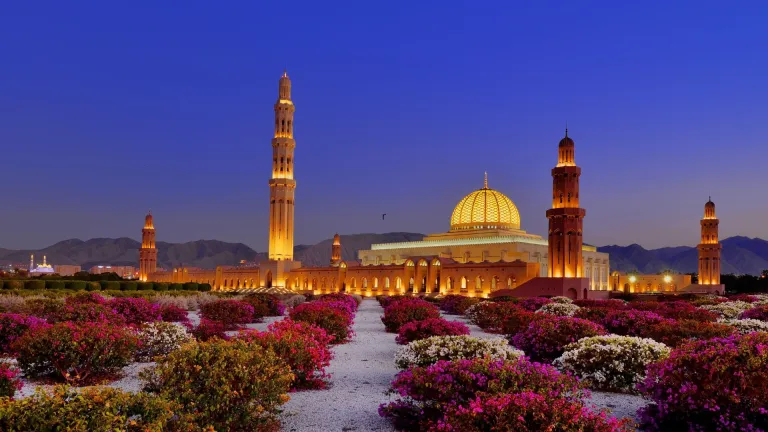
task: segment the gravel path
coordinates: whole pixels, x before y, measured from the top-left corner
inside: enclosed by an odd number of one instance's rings
[[[378,407],[380,403],[388,401],[388,397],[384,394],[397,371],[394,362],[394,352],[397,347],[394,334],[386,333],[380,318],[384,311],[375,300],[365,299],[357,311],[353,328],[356,334],[350,343],[338,346],[333,349],[335,357],[327,371],[332,374],[330,389],[290,393],[291,399],[284,407],[284,411],[281,417],[284,431],[298,432],[331,431],[394,431],[389,421],[378,415]]]

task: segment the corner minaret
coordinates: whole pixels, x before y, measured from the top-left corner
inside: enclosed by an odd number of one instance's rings
[[[157,252],[155,238],[155,231],[153,223],[153,218],[150,211],[145,218],[145,223],[142,232],[142,244],[139,253],[139,279],[142,281],[147,281],[150,274],[156,272],[157,268]]]
[[[291,81],[285,71],[279,81],[279,92],[278,99],[274,107],[275,113],[275,127],[272,142],[273,153],[272,176],[269,181],[270,191],[270,221],[269,244],[269,260],[293,260],[294,233],[294,196],[296,184],[294,177],[294,154],[295,143],[293,136],[293,119],[295,108],[291,98]]]
[[[565,137],[559,142],[558,163],[551,173],[553,178],[552,207],[546,213],[549,223],[548,246],[548,276],[558,278],[584,278],[582,251],[582,243],[583,219],[585,215],[585,210],[579,207],[579,178],[582,170],[575,163],[575,145],[566,128]]]
[[[330,265],[337,268],[340,264],[342,259],[341,250],[341,246],[340,237],[338,233],[336,233],[333,238],[332,251],[332,256],[330,261]]]
[[[715,205],[710,198],[704,208],[704,216],[701,220],[701,242],[698,246],[699,259],[698,266],[698,284],[703,285],[720,285],[721,261],[721,246],[719,242],[718,232],[719,220],[716,216],[715,209]]]

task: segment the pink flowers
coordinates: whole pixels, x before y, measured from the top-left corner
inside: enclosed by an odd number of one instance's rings
[[[740,316],[741,319],[755,319],[763,321],[768,321],[768,305],[762,306],[746,310]]]
[[[19,373],[18,369],[4,362],[0,362],[0,397],[8,397],[12,399],[16,391],[21,390],[24,385],[18,377]]]
[[[630,310],[613,310],[607,313],[605,317],[597,322],[605,327],[609,332],[624,336],[637,336],[650,326],[664,321],[664,318],[653,312],[628,309]]]
[[[748,335],[689,342],[672,351],[668,359],[650,365],[647,370],[648,374],[644,382],[639,385],[639,389],[656,402],[639,412],[647,430],[694,430],[749,431],[768,430],[768,393],[765,386],[768,381],[768,333],[755,332]]]
[[[417,321],[440,317],[440,312],[436,306],[421,299],[409,298],[404,298],[390,304],[384,311],[384,314],[381,319],[385,326],[387,332],[398,332],[401,326],[413,321]]]
[[[511,341],[514,346],[524,351],[533,360],[545,362],[551,362],[562,354],[565,346],[582,338],[606,334],[605,329],[599,325],[579,318],[561,317],[533,320],[528,327],[512,337]]]
[[[329,364],[332,356],[329,346],[333,339],[322,328],[303,322],[298,322],[290,320],[284,320],[270,325],[267,332],[247,331],[241,333],[239,337],[248,341],[271,349],[285,362],[290,366],[295,379],[291,386],[295,389],[326,388],[328,375],[324,371]]]
[[[441,318],[430,318],[422,321],[413,321],[401,326],[396,340],[398,344],[408,344],[409,342],[434,336],[465,335],[469,335],[471,330],[465,325],[458,322],[451,322]]]
[[[245,302],[236,300],[217,300],[212,302],[204,304],[200,309],[201,319],[209,321],[215,321],[223,324],[226,330],[234,330],[245,324],[252,323],[254,312],[253,306]]]
[[[143,298],[135,298],[126,297],[122,298],[114,298],[106,304],[113,309],[117,313],[124,317],[127,324],[137,325],[146,322],[162,321],[161,308],[159,305],[151,303],[147,300]]]
[[[353,333],[351,328],[354,316],[349,310],[350,306],[348,302],[326,301],[314,301],[299,305],[290,312],[290,318],[295,321],[302,321],[319,327],[325,330],[327,334],[334,338],[332,342],[336,344],[345,343],[351,337]]]
[[[45,320],[30,316],[18,314],[0,314],[0,354],[13,354],[11,347],[13,342],[31,328],[47,325]]]

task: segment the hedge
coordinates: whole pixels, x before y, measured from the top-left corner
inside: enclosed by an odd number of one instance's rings
[[[142,282],[138,284],[137,285],[137,289],[140,291],[144,291],[153,290],[154,287],[154,283],[150,282]]]
[[[120,285],[119,289],[125,291],[136,291],[137,289],[137,283],[135,282],[121,282]]]
[[[48,289],[65,289],[65,282],[60,280],[46,280],[45,283],[45,288]]]
[[[180,283],[172,283],[171,285],[170,283],[169,289],[174,291],[183,290],[183,285]]]
[[[155,283],[154,286],[154,290],[157,291],[168,291],[168,287],[169,288],[167,283]]]
[[[203,284],[199,284],[198,287],[199,291],[207,292],[212,290],[212,288],[210,284],[206,283],[201,283]]]
[[[85,290],[87,285],[88,284],[84,281],[66,281],[65,283],[65,287],[66,289],[78,291],[79,290]]]
[[[9,290],[31,290],[78,291],[84,290],[89,291],[169,291],[211,291],[211,285],[206,283],[197,283],[193,282],[181,283],[161,283],[129,281],[89,281],[38,279],[8,279],[4,280],[0,279],[0,289]]]
[[[44,280],[26,280],[24,283],[24,288],[30,290],[40,290],[45,289],[46,285]]]
[[[196,291],[200,290],[199,289],[199,285],[197,283],[193,282],[183,283],[183,290]]]
[[[2,280],[0,280],[0,289],[3,289],[4,285],[4,281]]]

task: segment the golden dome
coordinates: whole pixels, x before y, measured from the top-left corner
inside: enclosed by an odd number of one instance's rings
[[[462,199],[454,209],[451,219],[450,231],[478,229],[520,229],[520,217],[517,207],[508,197],[501,193],[488,187],[486,174],[484,187],[471,193]]]

